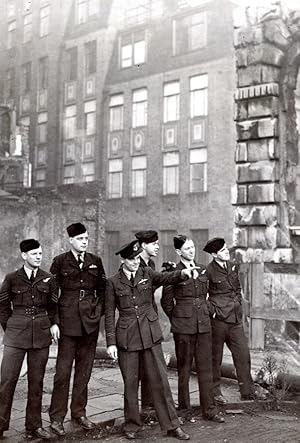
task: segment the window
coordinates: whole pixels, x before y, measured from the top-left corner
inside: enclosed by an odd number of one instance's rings
[[[85,44],[85,70],[86,76],[92,75],[92,74],[96,73],[97,61],[97,51],[96,42],[95,40],[89,42]]]
[[[174,21],[173,26],[173,54],[178,55],[183,54],[187,52],[203,48],[207,45],[207,15],[205,11],[204,12],[200,12],[193,15],[187,16]]]
[[[207,148],[202,148],[200,149],[194,149],[190,150],[190,192],[207,192]]]
[[[14,94],[15,88],[15,69],[13,68],[11,68],[6,71],[6,88],[7,98],[11,98]]]
[[[93,163],[83,163],[82,166],[82,177],[84,182],[89,182],[95,180],[95,164]]]
[[[129,67],[133,65],[139,65],[145,63],[146,55],[146,50],[145,31],[140,31],[138,32],[132,33],[121,37],[121,45],[120,43],[121,51],[121,57],[120,64],[121,68],[125,68]]]
[[[139,0],[138,2],[135,0],[127,0],[125,4],[124,19],[124,23],[127,26],[137,25],[145,22],[152,18],[156,17],[160,17],[163,13],[164,9],[163,0]]]
[[[89,18],[99,13],[99,0],[76,0],[76,23],[79,24],[85,23]]]
[[[172,152],[170,153],[165,153],[163,159],[163,195],[174,194],[179,194],[179,152]]]
[[[49,68],[48,57],[42,57],[44,58],[40,58],[38,62],[38,90],[45,89],[48,87],[48,70]]]
[[[133,96],[132,119],[132,127],[134,128],[144,126],[148,125],[147,124],[147,90],[146,88],[142,88],[137,90],[133,91]]]
[[[16,21],[13,21],[8,24],[8,34],[7,45],[7,49],[10,49],[15,46],[16,42]]]
[[[72,140],[71,142],[66,142],[64,145],[64,163],[74,163],[75,161],[75,144]]]
[[[117,94],[119,95],[114,95],[110,97],[109,108],[110,121],[109,125],[110,131],[115,131],[124,129],[123,128],[123,123],[124,103],[124,99],[123,94]]]
[[[35,171],[35,186],[38,187],[42,187],[46,185],[46,170],[44,169],[39,169]]]
[[[122,196],[122,192],[123,170],[123,163],[121,159],[112,159],[114,160],[109,160],[108,167],[108,198],[112,199],[115,198],[121,198]]]
[[[206,73],[202,75],[198,75],[190,78],[190,117],[192,118],[202,116],[207,116],[207,97],[208,81],[208,77]]]
[[[85,131],[86,135],[91,135],[95,134],[96,130],[96,102],[94,99],[93,101],[85,102],[84,105],[84,123]]]
[[[49,34],[49,25],[50,7],[48,6],[46,6],[40,9],[40,24],[39,33],[40,37],[43,37]]]
[[[24,16],[24,27],[23,32],[24,30],[23,39],[23,43],[25,43],[31,41],[32,37],[32,15],[31,13]]]
[[[180,85],[179,81],[174,81],[176,82],[171,82],[164,85],[164,122],[174,121],[179,120],[180,111],[179,107],[179,103]]]
[[[69,184],[74,183],[75,179],[75,166],[73,165],[68,165],[64,167],[64,174],[63,183],[65,184]]]
[[[67,50],[66,77],[67,81],[73,81],[77,79],[77,68],[78,60],[77,53],[77,49],[78,48],[74,47]]]
[[[40,113],[39,115],[38,113],[37,122],[38,123],[37,130],[37,142],[38,144],[42,144],[47,142],[47,133],[48,117],[47,113]]]
[[[7,7],[7,17],[10,18],[15,16],[16,14],[16,0],[8,0]]]
[[[30,91],[31,87],[31,62],[30,62],[23,65],[22,64],[21,73],[22,77],[21,78],[21,87],[22,93],[27,93]]]
[[[65,108],[64,136],[65,140],[75,138],[76,134],[76,106],[69,106]]]
[[[36,165],[37,167],[41,166],[45,166],[47,161],[47,157],[46,146],[38,146],[36,149]]]
[[[146,196],[146,178],[147,160],[146,156],[138,156],[132,158],[132,197],[141,197]]]

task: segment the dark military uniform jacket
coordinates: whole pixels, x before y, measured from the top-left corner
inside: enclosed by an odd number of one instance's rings
[[[55,280],[52,275],[39,268],[33,283],[29,280],[23,267],[18,270],[7,275],[4,280],[0,290],[0,323],[5,331],[4,338],[4,344],[8,346],[24,349],[28,349],[48,347],[51,343],[50,325],[58,323],[57,310],[57,288]]]
[[[136,273],[135,278],[132,284],[121,269],[114,275],[108,279],[105,297],[105,323],[107,346],[116,345],[123,350],[134,351],[150,348],[155,344],[161,342],[162,336],[158,315],[153,306],[152,300],[153,296],[153,286],[158,286],[176,283],[184,279],[179,271],[167,273],[161,273],[154,271],[149,267],[139,267]],[[115,311],[117,307],[119,314],[119,318],[115,327]]]
[[[106,279],[104,270],[101,258],[91,253],[85,253],[83,267],[81,269],[73,253],[70,251],[55,257],[51,266],[50,271],[55,277],[60,290],[60,295],[58,303],[59,309],[59,318],[61,334],[71,336],[80,336],[86,333],[98,333],[101,316],[103,312],[103,298],[105,289]]]
[[[208,280],[205,267],[197,264],[200,268],[196,279],[190,278],[175,285],[165,287],[162,294],[161,305],[164,311],[169,318],[171,323],[171,332],[179,334],[193,334],[210,332],[211,328],[208,306],[206,302],[208,285]],[[176,265],[176,269],[183,269],[187,267],[181,261]]]
[[[207,267],[207,274],[209,282],[209,297],[208,302],[210,306],[210,311],[215,314],[217,319],[230,323],[236,323],[242,321],[242,305],[241,286],[239,278],[237,266],[228,260],[227,265],[227,270],[223,269],[214,259]]]

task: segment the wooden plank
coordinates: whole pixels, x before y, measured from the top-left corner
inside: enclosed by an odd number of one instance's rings
[[[251,307],[250,310],[250,317],[254,319],[276,320],[280,320],[300,322],[300,309],[293,309],[287,310],[275,309],[263,307]]]
[[[252,308],[262,308],[263,306],[264,269],[264,263],[251,263],[250,267],[251,283],[251,297],[250,304]],[[251,310],[250,312],[250,324],[249,345],[251,349],[264,349],[265,342],[264,337],[264,319],[260,318],[256,319],[251,317]]]

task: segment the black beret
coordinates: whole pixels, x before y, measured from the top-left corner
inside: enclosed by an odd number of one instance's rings
[[[216,237],[208,241],[203,249],[203,251],[210,253],[216,253],[224,246],[225,242],[226,241],[222,238],[220,238]]]
[[[180,235],[176,235],[178,236],[173,237],[173,242],[175,250],[176,249],[181,249],[181,248],[186,241],[188,236],[179,234]]]
[[[20,251],[23,252],[27,252],[31,250],[37,249],[40,247],[40,243],[35,239],[31,238],[27,239],[26,239],[20,242]]]
[[[142,248],[140,246],[139,241],[135,239],[129,243],[126,244],[121,247],[120,250],[115,253],[116,255],[120,255],[122,258],[127,259],[132,259],[136,256],[142,252]]]
[[[154,242],[158,240],[158,235],[157,231],[151,230],[143,230],[145,231],[140,231],[135,234],[136,238],[138,239],[140,243],[144,242],[146,243],[150,243]]]
[[[70,225],[66,228],[69,237],[74,237],[81,234],[85,233],[87,231],[85,227],[82,223],[74,223]]]

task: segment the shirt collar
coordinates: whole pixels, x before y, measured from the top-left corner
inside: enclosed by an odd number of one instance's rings
[[[74,256],[77,262],[78,258],[78,255],[80,255],[83,261],[84,259],[85,252],[84,251],[80,253],[74,252],[76,251],[71,250],[71,251]]]
[[[129,271],[123,267],[122,269],[124,273],[128,280],[132,279],[131,278],[132,273],[133,274],[134,278],[136,273],[131,271]]]
[[[193,261],[188,261],[183,258],[181,258],[181,262],[185,265],[186,268],[194,267],[195,266],[195,262]]]
[[[34,276],[35,278],[38,270],[38,268],[31,270],[33,269],[28,268],[24,263],[24,270],[29,280],[30,278],[33,270],[34,273]]]

